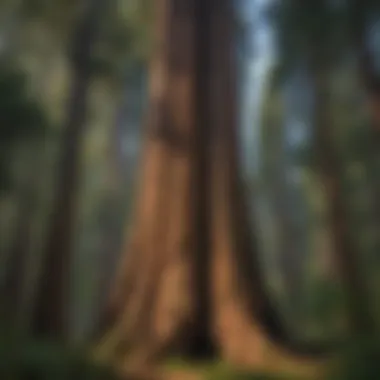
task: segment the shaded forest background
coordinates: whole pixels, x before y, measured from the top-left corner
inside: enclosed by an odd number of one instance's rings
[[[377,358],[380,352],[376,337],[380,320],[379,248],[380,204],[380,8],[376,1],[340,1],[212,0],[136,0],[0,0],[0,307],[1,351],[0,368],[8,379],[23,379],[38,366],[37,379],[72,379],[85,375],[76,355],[83,360],[95,338],[117,369],[136,345],[137,358],[164,353],[166,364],[176,361],[174,380],[204,366],[182,358],[193,357],[208,345],[213,314],[227,314],[222,307],[211,311],[204,303],[215,304],[202,268],[216,267],[209,252],[228,252],[229,240],[223,233],[224,219],[232,220],[231,239],[249,232],[259,266],[250,273],[259,302],[267,297],[281,320],[268,322],[275,331],[280,323],[296,341],[326,345],[330,356],[355,339],[354,350],[349,352],[347,362],[353,365],[341,379],[378,379]],[[243,341],[246,320],[242,317],[241,331],[231,328],[226,339],[221,331],[217,349],[218,371],[214,378],[240,379],[238,373],[224,367],[224,360],[239,368],[248,361],[250,370],[261,369],[261,355],[250,341],[243,354],[233,350],[233,340]],[[171,261],[171,248],[187,259],[176,283],[180,289],[170,302],[196,304],[194,311],[178,305],[178,322],[164,310],[166,305],[153,290],[155,286],[170,295],[162,276],[154,271],[155,255]],[[137,320],[129,325],[107,318],[116,294],[126,298],[129,287],[141,295],[133,312],[132,300],[116,306]],[[164,331],[168,319],[170,336],[150,345],[150,333]],[[238,201],[222,202],[235,192],[245,203],[245,218],[240,216]],[[156,105],[156,93],[169,104],[172,120]],[[195,220],[194,244],[180,240]],[[160,234],[159,225],[177,224],[169,238]],[[105,315],[109,334],[117,338],[98,339]],[[194,276],[193,291],[181,288],[188,272]],[[123,259],[129,255],[142,261],[125,268]],[[94,378],[112,378],[110,368],[105,373],[95,370]],[[181,331],[187,328],[202,337],[193,340]],[[150,289],[142,284],[151,276],[157,280]],[[156,191],[162,195],[163,213],[154,197]],[[231,284],[231,294],[249,304]],[[273,363],[272,373],[288,367]],[[186,325],[187,312],[196,322]],[[261,378],[247,373],[241,379]],[[25,361],[26,373],[18,373]],[[206,242],[212,234],[215,243]],[[241,178],[241,188],[234,185]],[[209,186],[214,192],[207,197]]]

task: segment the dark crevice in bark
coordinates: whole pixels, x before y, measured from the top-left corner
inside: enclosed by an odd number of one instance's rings
[[[210,273],[210,230],[211,202],[209,198],[210,178],[210,151],[211,137],[209,112],[210,98],[210,92],[208,91],[212,68],[210,60],[210,50],[211,38],[210,29],[211,13],[216,4],[214,0],[207,1],[201,0],[194,0],[196,5],[195,10],[195,19],[197,23],[196,34],[196,69],[197,73],[196,88],[196,117],[197,123],[196,138],[198,149],[194,152],[196,165],[196,177],[194,183],[194,205],[196,209],[195,224],[195,230],[196,236],[194,248],[194,271],[196,302],[196,312],[195,323],[189,346],[189,355],[196,359],[209,359],[216,356],[217,350],[211,335],[211,327],[212,319],[211,314]]]

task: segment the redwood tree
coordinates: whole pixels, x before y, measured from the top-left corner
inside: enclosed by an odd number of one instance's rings
[[[251,233],[239,173],[235,93],[232,2],[228,0],[159,0],[157,6],[156,49],[151,69],[150,92],[150,111],[147,123],[145,148],[140,186],[140,195],[135,212],[135,224],[105,320],[108,328],[99,348],[101,354],[125,361],[126,358],[143,362],[171,354],[193,355],[198,352],[203,356],[217,355],[236,364],[272,365],[275,359],[279,368],[292,364],[300,370],[312,367],[317,363],[308,356],[322,352],[321,347],[311,347],[295,341],[288,336],[265,291],[258,264],[254,237]]]

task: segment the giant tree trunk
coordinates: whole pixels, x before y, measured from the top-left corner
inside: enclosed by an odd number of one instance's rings
[[[104,0],[89,0],[85,2],[83,12],[73,36],[69,59],[72,66],[72,82],[68,102],[67,113],[63,133],[62,148],[58,164],[53,205],[53,213],[48,232],[46,249],[42,264],[41,277],[36,300],[33,325],[32,329],[35,334],[55,339],[65,339],[67,334],[68,306],[69,275],[70,263],[69,257],[73,238],[72,230],[75,219],[76,202],[79,184],[80,170],[79,164],[87,112],[87,98],[90,81],[92,74],[92,49],[97,37],[100,19],[105,2]]]
[[[139,201],[137,205],[135,226],[112,300],[109,321],[111,327],[100,345],[99,354],[125,361],[126,358],[144,360],[161,358],[165,355],[193,354],[196,350],[204,356],[217,353],[224,359],[233,363],[272,367],[275,359],[279,370],[289,366],[300,371],[314,368],[315,360],[308,360],[308,355],[316,354],[314,349],[292,341],[283,330],[274,310],[270,307],[252,247],[243,194],[238,177],[239,167],[236,142],[237,132],[233,71],[232,18],[231,2],[227,0],[161,0],[157,2],[159,14],[157,50],[151,73],[151,112],[147,132]]]

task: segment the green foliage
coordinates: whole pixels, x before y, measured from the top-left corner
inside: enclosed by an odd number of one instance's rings
[[[116,380],[117,376],[110,367],[96,363],[90,359],[86,353],[80,350],[66,349],[52,343],[46,342],[39,342],[23,341],[18,339],[12,340],[3,339],[0,343],[0,378],[12,378],[12,380],[34,379],[45,380]]]
[[[20,138],[29,138],[39,136],[45,131],[46,125],[46,120],[42,110],[36,102],[28,96],[27,87],[27,79],[25,75],[16,69],[8,67],[0,68],[0,140],[10,142]]]
[[[343,52],[347,52],[351,47],[358,48],[357,44],[365,32],[370,16],[380,11],[379,1],[374,0],[358,1],[359,0],[337,1],[322,0],[318,1],[308,1],[290,0],[279,2],[274,8],[272,14],[276,24],[278,39],[278,50],[280,58],[280,62],[276,70],[275,76],[276,82],[281,82],[287,75],[296,62],[307,60],[316,64],[332,62],[341,58]]]
[[[58,16],[58,12],[78,5],[78,1],[74,0],[60,0],[53,2],[46,0],[28,0],[23,3],[22,12],[27,16],[33,18],[38,18],[47,14],[51,12]]]
[[[331,369],[329,374],[327,376],[327,380],[376,380],[380,378],[380,340],[374,337],[372,338],[364,338],[353,342],[347,345],[345,349],[341,353],[337,362]]]
[[[182,358],[172,358],[167,364],[167,368],[176,371],[188,371],[197,373],[207,380],[300,380],[297,376],[273,372],[251,371],[234,368],[221,361],[209,362],[189,362]]]
[[[2,64],[0,67],[0,181],[3,191],[4,187],[11,186],[11,177],[10,168],[11,154],[18,144],[27,142],[44,136],[48,129],[48,121],[42,108],[28,93],[27,79],[26,75],[17,68],[8,64]]]
[[[47,0],[29,0],[23,2],[20,10],[21,16],[24,20],[38,22],[42,27],[42,24],[49,29],[50,32],[65,39],[67,38],[67,31],[69,31],[74,19],[77,14],[81,1],[75,0],[55,0],[54,2]]]
[[[151,51],[151,43],[153,19],[153,2],[149,0],[128,1],[114,0],[108,10],[107,17],[103,17],[101,40],[96,49],[93,60],[94,69],[97,70],[98,75],[118,78],[128,70],[134,72],[136,68],[146,63]]]
[[[92,63],[92,69],[96,75],[120,82],[120,78],[130,66],[134,67],[146,61],[151,51],[151,29],[154,9],[152,0],[108,0],[101,21],[100,38],[93,52]],[[49,0],[32,0],[23,2],[19,13],[24,24],[33,24],[35,28],[47,32],[51,42],[55,41],[58,46],[67,46],[70,42],[70,38],[80,10],[84,2],[75,0],[59,0],[53,2]]]
[[[280,47],[284,52],[287,51],[295,54],[298,52],[310,52],[318,47],[319,53],[325,53],[331,50],[331,42],[327,45],[326,43],[330,37],[334,38],[336,34],[335,26],[339,19],[340,13],[330,6],[327,1],[309,2],[302,2],[294,0],[285,2],[279,6],[277,14],[278,20],[278,25],[281,31],[279,34],[280,42]]]
[[[305,311],[306,309],[306,319],[317,324],[318,328],[318,335],[322,331],[324,336],[328,336],[329,340],[333,336],[340,336],[344,331],[345,311],[345,295],[344,290],[340,284],[324,279],[319,279],[309,287],[309,296],[306,300]]]
[[[151,0],[135,0],[127,2],[118,0],[118,8],[120,12],[120,16],[124,14],[124,18],[127,23],[133,43],[132,47],[136,56],[143,59],[149,56],[151,50],[153,18],[154,12],[154,2]]]
[[[321,60],[336,58],[341,50],[344,40],[347,36],[345,25],[345,20],[344,13],[341,8],[331,7],[330,2],[325,0],[317,1],[305,1],[291,0],[284,2],[280,2],[274,13],[278,34],[278,49],[280,62],[274,73],[275,82],[281,82],[290,72],[296,63],[307,60],[323,59]]]
[[[228,371],[218,372],[207,377],[207,380],[297,380],[293,378],[295,377],[291,377],[284,375],[277,374],[261,373],[257,373],[245,371]]]

